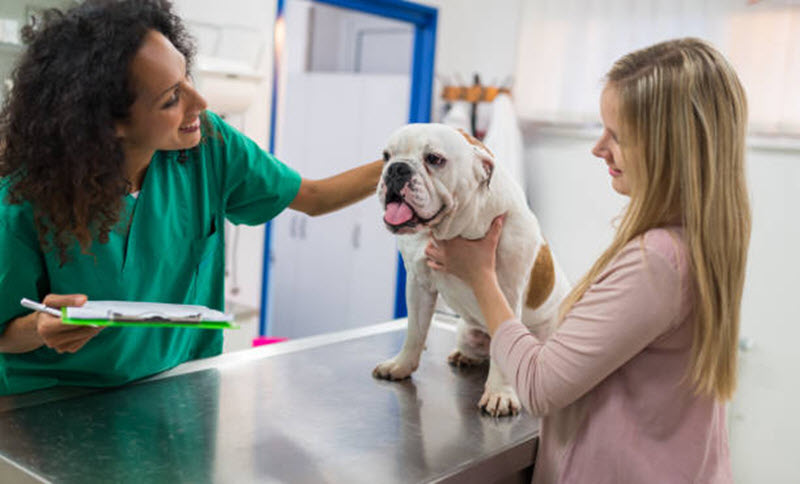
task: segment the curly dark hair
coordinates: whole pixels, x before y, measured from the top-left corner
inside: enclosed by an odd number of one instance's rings
[[[195,52],[194,43],[168,0],[89,0],[65,12],[54,9],[45,11],[40,25],[27,26],[21,34],[28,45],[12,75],[13,87],[0,112],[0,175],[9,188],[8,203],[30,202],[42,247],[58,249],[62,266],[67,261],[67,249],[77,241],[84,253],[88,252],[93,239],[108,243],[108,234],[120,220],[124,205],[124,196],[132,185],[123,172],[124,157],[121,143],[116,134],[115,123],[128,119],[135,98],[129,68],[148,31],[155,30],[163,34],[186,58],[188,67]]]

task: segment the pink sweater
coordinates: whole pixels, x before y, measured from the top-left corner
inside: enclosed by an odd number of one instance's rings
[[[724,404],[709,397],[697,397],[683,379],[690,359],[693,322],[693,285],[681,228],[654,229],[628,244],[593,284],[550,338],[541,342],[516,320],[502,323],[491,341],[491,354],[515,388],[525,408],[535,416],[542,416],[541,436],[533,483],[732,483]]]

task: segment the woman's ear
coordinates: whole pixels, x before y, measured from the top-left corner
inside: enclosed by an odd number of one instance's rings
[[[121,139],[125,139],[127,136],[127,129],[126,125],[122,122],[116,122],[115,125],[115,133],[117,138]]]

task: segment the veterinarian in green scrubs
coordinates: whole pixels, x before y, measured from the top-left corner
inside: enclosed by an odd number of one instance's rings
[[[313,215],[336,210],[373,193],[382,165],[377,161],[321,181],[306,180],[206,109],[205,100],[193,87],[187,74],[192,51],[180,21],[160,2],[86,2],[63,17],[46,19],[20,62],[11,99],[0,117],[0,220],[0,396],[60,385],[115,386],[168,369],[186,361],[220,354],[223,334],[218,330],[115,327],[99,328],[63,325],[58,317],[28,311],[18,304],[22,297],[43,301],[50,306],[81,305],[87,298],[194,304],[223,310],[224,282],[224,221],[261,225],[289,206]],[[57,82],[67,71],[76,79],[70,83]]]

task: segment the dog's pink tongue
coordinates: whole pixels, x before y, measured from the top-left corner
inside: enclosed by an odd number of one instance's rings
[[[410,207],[405,202],[392,202],[387,204],[384,216],[384,220],[391,225],[400,225],[405,223],[412,219],[413,213]]]

